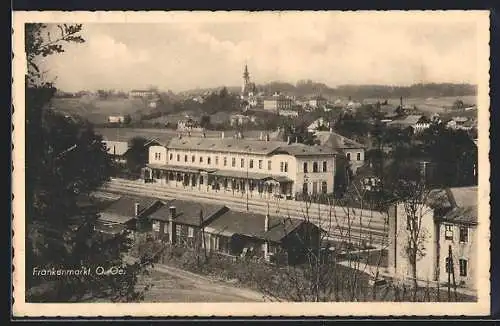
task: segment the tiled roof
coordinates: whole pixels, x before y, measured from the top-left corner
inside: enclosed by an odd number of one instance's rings
[[[269,230],[265,233],[265,215],[232,211],[228,211],[213,221],[209,223],[206,229],[207,232],[218,234],[222,234],[226,236],[230,236],[234,234],[238,234],[246,236],[275,242],[279,242],[305,221],[298,219],[293,219],[274,217],[269,217]]]
[[[315,133],[317,138],[320,142],[320,144],[326,147],[337,149],[350,149],[365,148],[365,145],[361,144],[360,143],[334,132],[326,131],[318,131]]]
[[[323,146],[311,146],[298,143],[292,143],[294,144],[280,146],[276,153],[286,153],[293,156],[324,155],[329,156],[337,154],[337,151],[327,147]]]
[[[407,116],[403,119],[395,120],[388,123],[388,125],[401,124],[409,125],[413,125],[417,123],[423,116],[421,115],[411,115]]]
[[[196,226],[200,226],[200,210],[203,214],[202,218],[204,223],[207,222],[213,218],[215,218],[228,209],[225,205],[215,205],[211,204],[199,203],[189,201],[179,200],[176,199],[170,202],[169,202],[168,206],[175,206],[176,212],[175,222],[178,223]]]
[[[267,141],[243,139],[223,138],[204,138],[186,137],[178,138],[172,138],[167,147],[173,149],[200,150],[217,151],[221,152],[240,153],[248,153],[269,155],[279,147],[286,144],[285,142],[273,141]]]
[[[103,210],[102,214],[112,215],[110,214],[118,215],[126,217],[135,217],[135,203],[139,203],[139,213],[143,212],[147,209],[151,207],[160,200],[156,199],[143,197],[130,197],[121,197],[105,209]]]
[[[447,222],[471,224],[476,224],[478,218],[477,195],[477,186],[472,187],[460,187],[443,189],[431,190],[429,197],[429,203],[432,208],[444,208],[446,212],[440,219]]]

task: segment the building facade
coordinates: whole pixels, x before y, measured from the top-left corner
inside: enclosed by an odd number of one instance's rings
[[[248,192],[252,195],[263,195],[293,198],[299,193],[315,194],[332,193],[334,188],[335,160],[336,152],[320,146],[309,146],[301,144],[291,144],[279,141],[242,139],[224,138],[222,133],[221,138],[176,137],[167,144],[160,146],[151,146],[149,150],[149,162],[146,173],[148,177],[166,185],[174,187],[187,187],[196,188],[201,191],[242,192]]]
[[[417,278],[422,281],[438,282],[446,286],[449,280],[454,286],[477,290],[476,268],[478,263],[477,254],[477,187],[461,187],[438,190],[433,190],[429,197],[429,205],[421,205],[419,213],[421,217],[421,246],[424,254],[417,259]],[[411,265],[407,254],[410,232],[406,213],[401,203],[391,209],[389,216],[389,249],[388,254],[390,271],[400,277],[406,278],[411,277]]]
[[[263,98],[263,109],[267,111],[278,112],[281,110],[291,110],[293,106],[293,100],[285,95],[276,93],[272,96]]]

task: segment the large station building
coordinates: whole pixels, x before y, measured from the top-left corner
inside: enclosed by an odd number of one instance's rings
[[[144,178],[171,186],[196,188],[202,191],[211,191],[248,192],[253,195],[272,195],[290,199],[303,194],[315,195],[332,193],[334,189],[335,161],[336,152],[329,148],[321,146],[311,146],[295,143],[269,140],[268,136],[261,140],[254,140],[238,138],[224,138],[223,131],[220,138],[190,137],[180,136],[170,139],[167,143],[149,147],[149,162],[144,172]]]

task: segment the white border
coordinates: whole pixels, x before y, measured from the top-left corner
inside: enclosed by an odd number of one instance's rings
[[[485,249],[490,248],[489,219],[490,214],[489,199],[490,192],[489,131],[489,11],[366,11],[334,12],[341,18],[362,15],[368,20],[396,21],[417,15],[423,19],[435,20],[438,15],[440,20],[453,19],[476,22],[478,35],[477,51],[478,65],[477,76],[478,84],[479,140],[479,224],[478,229],[480,254],[478,268],[478,303],[274,303],[138,303],[42,304],[25,302],[25,280],[24,276],[25,260],[25,241],[24,200],[25,172],[24,168],[25,150],[24,73],[26,69],[24,51],[24,23],[29,22],[64,23],[135,23],[142,22],[149,23],[217,21],[243,21],[253,15],[259,15],[266,19],[276,19],[278,14],[284,17],[298,19],[310,19],[327,12],[261,12],[257,13],[241,12],[124,12],[57,12],[13,12],[13,99],[15,111],[13,117],[14,128],[13,135],[14,148],[13,153],[13,194],[14,230],[13,241],[15,253],[13,260],[14,270],[13,275],[14,295],[13,315],[17,317],[26,316],[89,316],[274,316],[398,316],[407,315],[418,316],[433,315],[437,316],[450,315],[486,315],[490,313],[490,282],[489,278],[490,252]]]

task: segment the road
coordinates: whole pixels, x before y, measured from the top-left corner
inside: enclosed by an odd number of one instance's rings
[[[152,288],[145,294],[145,302],[249,302],[258,302],[271,301],[264,299],[264,295],[255,291],[247,289],[231,286],[230,284],[213,280],[203,276],[170,266],[155,264],[154,270],[147,276],[139,281],[139,286],[149,282],[153,284]]]

